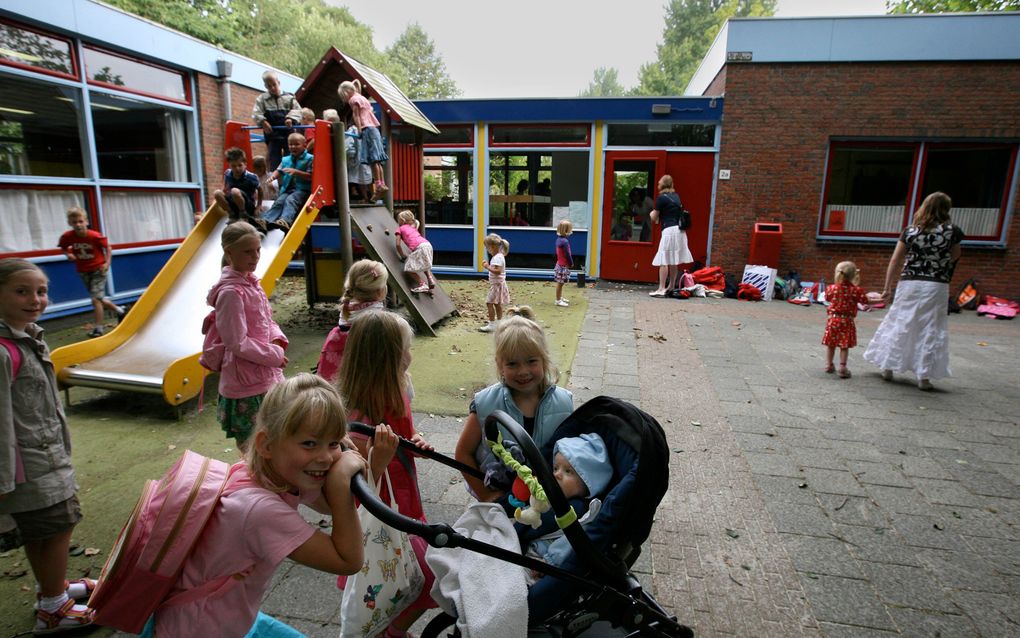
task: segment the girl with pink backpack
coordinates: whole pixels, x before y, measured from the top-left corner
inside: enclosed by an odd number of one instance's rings
[[[26,556],[37,583],[36,621],[32,633],[43,635],[73,630],[93,624],[93,611],[74,599],[87,599],[97,583],[90,579],[66,581],[69,545],[72,533],[81,516],[74,471],[71,462],[70,434],[58,394],[54,370],[40,327],[35,324],[48,305],[48,278],[35,264],[21,259],[2,259],[0,265],[0,434],[0,513],[12,516],[23,541]]]
[[[234,464],[219,502],[184,562],[175,586],[155,612],[143,635],[196,636],[243,637],[256,624],[274,623],[258,611],[260,602],[278,565],[287,557],[308,567],[334,574],[352,574],[362,567],[364,559],[361,528],[350,489],[351,478],[366,468],[366,462],[356,450],[341,447],[347,439],[345,406],[337,390],[322,378],[309,374],[300,374],[277,385],[266,394],[244,461]],[[329,535],[310,525],[296,509],[300,502],[332,517],[332,529]],[[390,446],[396,447],[396,436],[391,434]],[[210,583],[218,584],[216,591],[209,591]]]

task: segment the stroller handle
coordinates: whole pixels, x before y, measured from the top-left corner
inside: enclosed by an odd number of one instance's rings
[[[484,425],[484,434],[487,440],[496,443],[498,435],[498,426],[505,428],[522,449],[528,465],[543,488],[553,511],[557,518],[561,518],[569,513],[572,508],[555,479],[551,469],[533,439],[522,426],[506,413],[500,410],[495,410],[486,419]],[[584,565],[592,566],[595,571],[615,582],[622,582],[627,576],[627,567],[621,562],[611,561],[596,548],[576,518],[562,530]]]
[[[412,442],[400,436],[399,447],[411,453],[437,461],[463,473],[469,474],[479,479],[484,479],[484,473],[477,469],[435,451],[419,448]],[[361,422],[349,422],[348,431],[364,436],[371,439],[375,431],[375,427]]]

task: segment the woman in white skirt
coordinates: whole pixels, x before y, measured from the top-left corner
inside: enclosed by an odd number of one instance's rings
[[[895,285],[895,296],[891,307],[864,353],[864,359],[881,368],[883,379],[890,381],[895,373],[911,372],[916,375],[920,390],[933,390],[931,381],[950,376],[948,340],[948,287],[955,266],[960,257],[963,232],[951,223],[949,212],[952,206],[951,199],[941,191],[928,195],[915,213],[912,225],[905,228],[890,260],[881,299],[888,303]],[[894,281],[899,273],[899,285]]]
[[[676,285],[679,270],[678,265],[692,262],[693,258],[689,250],[685,231],[680,228],[680,222],[682,206],[681,201],[674,189],[673,178],[669,175],[663,175],[658,182],[659,195],[655,203],[655,209],[650,212],[652,222],[661,224],[662,228],[660,242],[652,264],[659,267],[659,276],[658,289],[648,294],[653,297],[665,297],[667,291]]]

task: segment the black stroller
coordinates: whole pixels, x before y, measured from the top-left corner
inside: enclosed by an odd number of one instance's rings
[[[554,441],[584,433],[598,433],[604,440],[615,470],[597,518],[583,528],[576,520],[563,529],[575,555],[559,567],[464,536],[445,523],[427,524],[403,516],[377,499],[360,476],[351,483],[354,494],[374,516],[394,528],[423,538],[433,547],[462,547],[544,574],[528,591],[529,623],[553,636],[577,636],[592,629],[592,635],[606,635],[605,627],[613,628],[612,636],[693,637],[692,631],[667,613],[642,586],[630,570],[650,532],[655,511],[668,487],[668,450],[663,430],[655,419],[626,402],[602,396],[585,403],[561,423],[552,439],[540,450],[522,426],[500,410],[491,414],[484,425],[486,439],[510,438],[519,445],[529,467],[544,488],[555,517],[564,517],[571,508],[550,471]],[[400,446],[481,478],[478,471],[441,454],[421,451],[402,439]],[[455,623],[455,618],[443,613],[431,621],[422,636],[432,638]],[[370,435],[372,427],[353,423],[350,429]]]

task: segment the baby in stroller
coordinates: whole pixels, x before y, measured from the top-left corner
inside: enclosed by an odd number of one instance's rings
[[[487,633],[496,627],[500,636],[520,636],[525,617],[528,625],[572,625],[568,635],[579,634],[598,619],[649,636],[690,636],[690,631],[665,612],[629,571],[649,534],[656,509],[668,486],[668,449],[662,428],[653,418],[628,403],[607,397],[596,397],[571,414],[540,449],[521,426],[501,412],[486,419],[485,436],[491,443],[510,438],[519,443],[527,466],[517,468],[518,477],[533,475],[530,504],[532,508],[545,497],[550,507],[537,531],[519,523],[516,528],[499,503],[473,503],[453,527],[459,539],[441,546],[431,540],[427,560],[437,575],[432,597],[455,619],[463,635],[497,635],[478,632],[475,619],[486,625]],[[523,595],[515,616],[505,597]],[[564,473],[568,462],[578,476],[572,478]],[[522,547],[542,561],[520,555]],[[529,569],[541,578],[527,579]],[[489,562],[479,565],[472,562],[477,559]],[[504,612],[501,622],[492,621]],[[583,497],[580,482],[588,492]]]

